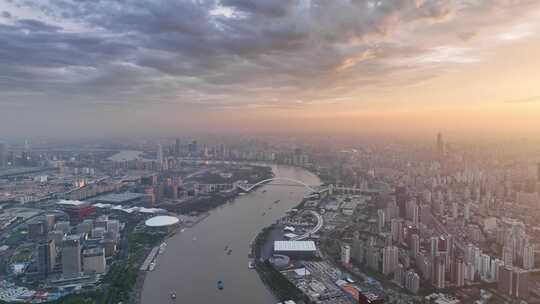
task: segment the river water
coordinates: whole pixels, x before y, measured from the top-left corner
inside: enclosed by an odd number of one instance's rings
[[[248,303],[273,304],[277,302],[271,293],[260,280],[255,270],[248,269],[248,260],[249,244],[261,229],[272,224],[288,210],[297,205],[308,191],[305,187],[277,185],[281,182],[275,181],[276,185],[267,184],[250,193],[239,197],[232,202],[213,210],[207,218],[195,226],[177,234],[168,240],[165,252],[159,256],[156,269],[146,276],[142,294],[142,304],[181,303],[186,304],[197,303],[214,303],[229,304]],[[300,180],[310,185],[320,184],[318,177],[303,169],[285,166],[273,166],[275,177],[285,177]],[[217,289],[217,280],[223,280],[224,290]],[[177,298],[174,302],[170,297],[171,290],[177,292]],[[233,250],[228,256],[223,248],[227,246]],[[277,204],[273,204],[277,200],[282,200]]]

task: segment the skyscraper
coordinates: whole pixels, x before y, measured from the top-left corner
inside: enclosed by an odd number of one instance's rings
[[[464,286],[465,274],[465,264],[462,258],[457,258],[455,264],[455,285],[458,287]]]
[[[436,150],[438,158],[439,157],[443,157],[444,155],[444,145],[442,133],[439,132],[437,135]]]
[[[473,244],[472,243],[468,243],[465,249],[465,261],[468,263],[474,263],[474,256],[475,248]]]
[[[351,258],[356,262],[360,264],[364,261],[364,255],[365,249],[362,242],[359,237],[359,232],[355,231],[353,234],[352,246],[351,251]]]
[[[513,281],[512,268],[508,266],[501,266],[499,269],[499,273],[498,290],[499,292],[505,294],[510,295],[512,294],[513,284],[512,279]]]
[[[158,144],[157,157],[157,162],[160,170],[162,169],[163,165],[163,149],[161,144]]]
[[[403,226],[402,220],[396,218],[391,220],[391,231],[392,239],[393,241],[398,243],[401,242],[402,238],[402,234]]]
[[[198,144],[196,140],[193,140],[188,146],[188,151],[189,149],[190,156],[197,156],[198,152]]]
[[[38,271],[42,274],[46,276],[53,271],[55,265],[56,257],[56,248],[54,240],[44,241],[39,243],[37,247],[37,263]]]
[[[492,270],[491,278],[496,282],[500,281],[499,280],[499,272],[502,266],[504,266],[504,264],[502,260],[498,259],[493,259],[492,262],[491,270]]]
[[[368,267],[373,270],[378,271],[379,269],[379,251],[377,247],[369,246],[366,251],[366,258]]]
[[[7,144],[7,143],[0,141],[0,168],[7,166],[8,149]]]
[[[468,203],[465,203],[464,213],[464,217],[465,221],[469,221],[470,217],[470,210],[471,206],[470,202],[466,202]]]
[[[403,286],[403,281],[405,273],[404,274],[405,269],[403,265],[399,263],[398,264],[395,269],[394,274],[394,282],[400,286]]]
[[[346,244],[341,246],[341,262],[343,265],[347,265],[350,264],[351,253],[351,249],[350,245]]]
[[[519,298],[526,299],[529,297],[529,276],[528,272],[522,269],[503,266],[499,271],[498,291],[504,294],[512,296]]]
[[[34,222],[28,224],[28,235],[30,239],[35,240],[41,239],[45,237],[46,235],[46,225],[45,221],[41,220]]]
[[[519,298],[526,299],[529,297],[529,276],[528,272],[522,269],[514,269],[513,274],[513,294],[514,296]]]
[[[434,272],[434,286],[438,289],[444,289],[445,287],[445,267],[446,269],[445,262],[445,256],[443,255],[437,255],[435,259]]]
[[[406,217],[411,221],[412,221],[415,226],[418,224],[419,216],[419,209],[417,204],[416,201],[412,200],[408,200],[406,204]]]
[[[406,272],[405,277],[405,288],[409,291],[415,294],[418,292],[420,285],[420,278],[418,274],[411,270],[410,270]]]
[[[509,246],[504,246],[502,252],[502,259],[506,267],[507,266],[512,267],[513,265],[513,248]]]
[[[394,272],[398,264],[398,248],[395,246],[388,246],[383,249],[383,267],[382,271],[385,276]]]
[[[431,257],[434,258],[438,254],[439,250],[439,237],[434,236],[430,238],[430,245]]]
[[[82,270],[81,267],[81,250],[80,241],[78,236],[69,236],[63,241],[62,248],[62,272],[65,277],[76,276],[80,274]]]
[[[420,240],[419,235],[415,233],[411,235],[411,245],[410,243],[411,255],[415,258],[416,258],[419,252],[420,248]]]
[[[535,264],[534,255],[534,246],[530,244],[525,245],[523,251],[523,268],[526,269],[530,269],[534,268],[534,262]]]
[[[180,139],[177,138],[175,142],[175,155],[176,157],[180,157],[181,155],[181,143]]]
[[[391,200],[387,205],[385,213],[385,221],[390,221],[393,219],[398,217],[399,215],[399,209],[395,200]]]
[[[377,212],[378,217],[377,220],[378,231],[381,232],[383,231],[385,223],[385,213],[383,209],[379,209]]]

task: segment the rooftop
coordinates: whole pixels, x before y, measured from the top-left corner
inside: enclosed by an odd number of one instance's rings
[[[104,249],[101,247],[95,247],[97,248],[92,248],[86,249],[83,251],[83,255],[86,257],[95,256],[104,256]]]
[[[177,217],[169,216],[156,216],[149,219],[145,222],[146,226],[151,227],[164,227],[172,225],[179,223],[179,219]]]
[[[119,203],[123,203],[138,199],[144,196],[143,194],[137,193],[127,192],[123,192],[125,193],[116,193],[108,194],[98,197],[93,201],[100,202]]]
[[[274,251],[302,251],[309,252],[316,251],[316,247],[314,242],[312,241],[275,241],[274,244]]]
[[[60,200],[57,204],[61,205],[74,206],[79,206],[84,205],[89,203],[81,201],[75,200]]]

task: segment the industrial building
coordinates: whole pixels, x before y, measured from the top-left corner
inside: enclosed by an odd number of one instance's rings
[[[315,243],[312,241],[274,241],[274,253],[288,256],[294,259],[302,259],[311,258],[315,257],[317,250]]]

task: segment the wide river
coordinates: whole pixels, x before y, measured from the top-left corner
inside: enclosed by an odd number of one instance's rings
[[[267,184],[250,193],[239,197],[232,202],[211,211],[209,216],[195,226],[175,235],[167,241],[168,246],[163,254],[159,256],[156,268],[146,276],[142,294],[142,304],[181,303],[185,304],[202,303],[237,304],[244,303],[273,304],[277,302],[271,293],[260,280],[255,270],[248,269],[248,258],[249,244],[261,229],[272,224],[288,210],[297,205],[309,191],[303,187],[279,185],[279,180],[274,183]],[[320,183],[319,177],[303,169],[285,166],[273,166],[275,177],[286,177],[302,181],[310,185],[316,185]],[[217,280],[223,280],[224,290],[217,289]],[[170,299],[170,291],[174,291],[178,294],[176,301]],[[227,245],[233,252],[228,256],[224,250]],[[277,200],[282,200],[277,204],[273,204]]]

